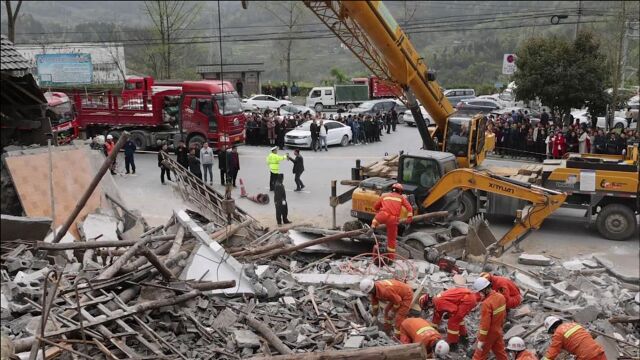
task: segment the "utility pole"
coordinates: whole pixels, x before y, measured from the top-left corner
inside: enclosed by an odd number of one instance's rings
[[[578,3],[577,19],[574,37],[574,39],[577,39],[577,35],[579,31],[580,24],[582,12],[582,0],[579,0]]]

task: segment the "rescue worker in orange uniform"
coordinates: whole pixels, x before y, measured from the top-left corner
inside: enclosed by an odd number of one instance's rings
[[[451,346],[452,350],[457,349],[457,345],[460,339],[466,344],[467,330],[464,323],[464,319],[476,306],[480,299],[480,295],[466,288],[454,288],[443,291],[432,298],[427,294],[422,295],[419,300],[420,307],[425,310],[432,306],[434,309],[434,313],[432,322],[437,326],[440,324],[442,319],[448,319],[447,332],[447,341]]]
[[[548,316],[544,322],[548,333],[553,334],[550,346],[542,360],[553,360],[564,350],[575,356],[575,360],[605,360],[607,359],[603,348],[593,339],[589,332],[580,325],[576,323],[570,322],[565,323],[563,320],[555,316]]]
[[[491,283],[483,277],[478,277],[473,284],[473,289],[481,294],[484,298],[481,305],[481,313],[480,322],[478,330],[476,349],[473,356],[473,360],[484,360],[488,359],[489,353],[493,352],[497,360],[508,360],[503,339],[503,328],[506,317],[506,301],[504,296],[491,288]]]
[[[426,348],[428,353],[434,356],[443,356],[449,353],[450,348],[446,341],[442,340],[442,337],[437,328],[436,328],[427,320],[420,318],[407,318],[400,324],[400,342],[404,344],[417,343],[421,343]]]
[[[507,310],[513,309],[519,306],[522,301],[522,297],[519,289],[515,283],[511,280],[505,277],[494,275],[490,273],[484,272],[479,275],[485,278],[491,282],[491,286],[493,290],[498,292],[504,296],[506,301],[506,306]]]
[[[516,360],[538,360],[535,354],[531,351],[527,350],[524,340],[522,338],[513,336],[515,337],[510,338],[507,345],[507,350],[511,353],[513,353],[513,358]]]
[[[396,242],[398,230],[398,224],[402,208],[404,207],[408,213],[407,224],[412,222],[413,208],[406,198],[402,195],[403,191],[403,186],[399,183],[392,185],[392,192],[383,194],[374,205],[374,210],[377,212],[372,222],[372,228],[376,228],[380,224],[386,224],[387,246],[388,256],[391,262],[395,261],[396,246]]]
[[[395,316],[395,335],[400,336],[400,326],[407,316],[409,312],[411,303],[413,298],[413,291],[409,285],[400,281],[394,279],[375,281],[369,278],[365,278],[360,283],[360,289],[363,293],[371,295],[372,315],[377,318],[378,312],[379,301],[386,301],[388,303],[384,310],[384,325],[385,331],[389,331],[393,325],[393,320]]]

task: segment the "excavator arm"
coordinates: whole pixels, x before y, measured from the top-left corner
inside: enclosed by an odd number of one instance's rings
[[[565,193],[558,192],[533,185],[516,181],[506,178],[470,169],[455,169],[447,173],[432,187],[430,192],[422,203],[423,208],[427,208],[450,192],[456,189],[467,190],[480,190],[527,201],[532,203],[518,212],[514,226],[495,244],[499,247],[503,247],[527,233],[533,229],[539,229],[544,220],[564,203],[567,196]]]

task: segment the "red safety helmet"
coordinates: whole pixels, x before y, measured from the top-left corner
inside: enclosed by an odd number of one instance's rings
[[[402,193],[403,192],[403,188],[402,184],[398,183],[396,183],[392,185],[392,190],[398,193]]]
[[[419,299],[419,304],[422,310],[426,310],[428,308],[431,301],[431,299],[429,295],[427,294],[423,294]]]

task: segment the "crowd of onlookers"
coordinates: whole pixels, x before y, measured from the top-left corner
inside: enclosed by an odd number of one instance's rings
[[[613,128],[607,133],[602,129],[591,127],[592,122],[581,122],[570,115],[561,118],[543,111],[534,123],[528,112],[520,110],[497,116],[489,115],[489,127],[496,135],[496,154],[510,156],[546,158],[561,158],[564,154],[571,153],[621,154],[627,145],[640,141],[638,130]]]
[[[313,115],[309,112],[304,113],[281,115],[279,110],[266,110],[262,112],[247,113],[246,132],[246,144],[251,145],[268,145],[277,146],[282,150],[285,145],[285,134],[308,121],[314,122],[318,127],[320,133],[324,124],[327,120],[339,122],[351,128],[352,134],[351,143],[355,145],[381,141],[385,131],[389,134],[396,129],[398,122],[398,115],[396,111],[380,112],[374,115],[352,114],[347,113],[329,114],[320,112]],[[313,127],[311,126],[313,136]]]

